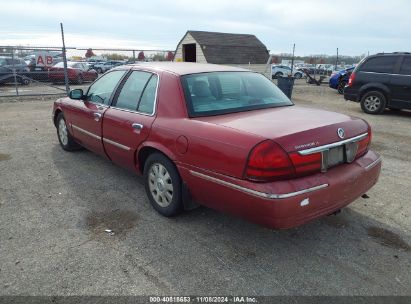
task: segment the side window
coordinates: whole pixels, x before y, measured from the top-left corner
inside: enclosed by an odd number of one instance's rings
[[[376,57],[372,58],[365,62],[361,68],[361,71],[367,72],[384,73],[393,73],[394,67],[397,61],[398,57],[399,56],[379,56],[381,57]]]
[[[405,75],[411,75],[411,57],[405,57],[402,64],[400,71],[400,74]]]
[[[108,105],[111,95],[116,87],[118,83],[123,76],[127,71],[123,70],[115,71],[106,74],[99,79],[92,85],[90,87],[87,94],[86,99],[88,101],[104,104]]]
[[[141,112],[145,113],[150,114],[154,113],[154,107],[156,96],[158,77],[157,75],[152,75],[152,76],[147,84],[145,89],[143,93],[138,107],[138,111]]]
[[[133,71],[124,84],[118,97],[116,103],[116,107],[131,110],[136,111],[140,100],[143,94],[143,90],[144,90],[149,79],[152,75],[151,73],[139,71]]]

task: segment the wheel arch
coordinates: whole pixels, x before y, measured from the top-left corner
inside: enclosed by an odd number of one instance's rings
[[[153,142],[144,142],[139,148],[136,153],[135,159],[136,167],[138,171],[138,172],[142,174],[144,169],[144,165],[148,157],[152,154],[158,152],[162,154],[168,158],[173,164],[175,164],[175,160],[176,158],[174,153],[168,148],[160,144]]]
[[[57,127],[57,118],[59,114],[63,112],[60,108],[57,108],[54,112],[53,122],[54,122],[55,127]]]
[[[369,92],[372,91],[377,91],[381,93],[385,96],[388,105],[390,98],[390,91],[388,87],[382,84],[378,83],[371,83],[366,85],[365,85],[360,89],[359,100],[361,101],[364,95]]]

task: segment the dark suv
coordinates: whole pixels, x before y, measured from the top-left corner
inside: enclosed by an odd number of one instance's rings
[[[383,112],[385,108],[396,110],[403,109],[411,109],[411,53],[385,53],[367,57],[357,66],[351,75],[347,86],[345,87],[344,94],[344,99],[360,102],[362,110],[366,113],[371,114],[379,114]]]
[[[30,84],[30,79],[26,76],[29,71],[27,64],[21,59],[15,59],[8,57],[0,56],[0,84],[7,83],[14,83],[16,79],[18,83],[25,84]],[[14,70],[16,75],[14,77]]]

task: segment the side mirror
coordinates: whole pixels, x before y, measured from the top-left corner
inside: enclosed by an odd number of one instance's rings
[[[71,99],[78,100],[82,100],[84,95],[83,90],[81,89],[74,89],[69,92],[69,96]]]

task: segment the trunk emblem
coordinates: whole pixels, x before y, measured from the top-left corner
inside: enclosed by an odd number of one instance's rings
[[[344,129],[340,128],[338,128],[337,132],[338,136],[342,139],[344,139],[345,135],[345,133]]]

